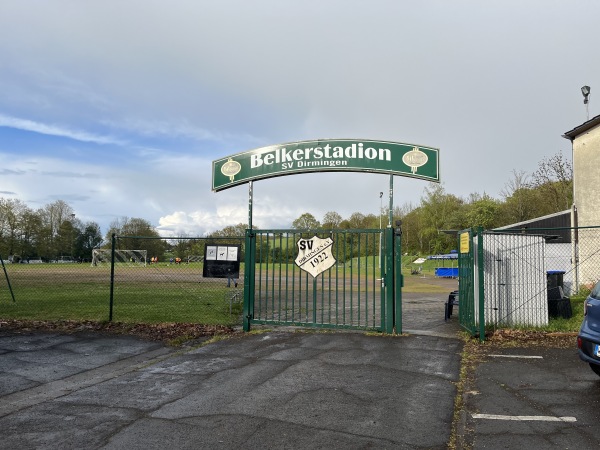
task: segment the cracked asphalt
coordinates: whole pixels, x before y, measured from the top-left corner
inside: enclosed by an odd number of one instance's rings
[[[598,449],[600,444],[600,379],[587,365],[578,359],[574,337],[573,348],[496,348],[489,346],[476,368],[464,394],[463,429],[460,440],[465,448],[482,449]]]
[[[81,333],[66,335],[51,333],[19,334],[0,334],[0,435],[3,448],[69,449],[96,448],[108,449],[191,448],[263,449],[268,448],[446,448],[450,432],[462,344],[460,340],[428,336],[377,336],[358,333],[324,333],[272,331],[217,341],[201,347],[176,349],[135,338]]]
[[[450,441],[464,449],[562,448],[593,449],[600,447],[600,378],[578,359],[573,338],[573,348],[497,348],[485,345],[465,384],[455,436],[452,431],[463,347],[456,315],[444,322],[443,313],[444,294],[417,294],[404,296],[403,336],[386,336],[356,332],[311,332],[284,328],[209,342],[196,341],[179,349],[136,337],[87,332],[61,333],[0,331],[0,447],[9,449],[220,449],[447,449]]]

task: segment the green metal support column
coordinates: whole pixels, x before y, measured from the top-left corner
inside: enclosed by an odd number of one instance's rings
[[[386,333],[393,333],[395,320],[394,313],[395,290],[394,275],[395,275],[394,268],[394,228],[388,227],[385,231],[385,240],[386,244],[385,249],[386,253],[385,276],[386,295],[385,304],[385,327],[384,329]]]
[[[115,260],[116,238],[116,234],[112,232],[111,241],[111,259],[110,282],[109,315],[109,321],[110,323],[113,319],[114,292],[114,280]]]
[[[244,284],[244,295],[243,318],[243,328],[246,332],[250,331],[250,322],[253,317],[254,309],[254,298],[255,294],[254,290],[255,286],[255,255],[256,235],[251,228],[246,230],[245,245],[245,251]]]
[[[484,281],[484,265],[483,232],[483,228],[479,227],[477,230],[477,264],[478,270],[476,276],[478,276],[478,287],[479,293],[478,297],[479,301],[479,339],[481,342],[485,341],[485,313],[484,306],[485,302]]]
[[[243,322],[244,331],[250,331],[250,320],[252,319],[254,308],[254,294],[255,252],[254,247],[256,236],[253,232],[253,181],[249,181],[249,195],[248,207],[248,229],[246,230],[245,243],[244,291]]]
[[[394,321],[395,329],[397,334],[402,334],[402,298],[403,276],[401,270],[401,257],[402,253],[401,248],[401,240],[402,234],[401,223],[399,220],[395,228],[394,251],[395,259],[394,263],[395,281],[395,290]]]

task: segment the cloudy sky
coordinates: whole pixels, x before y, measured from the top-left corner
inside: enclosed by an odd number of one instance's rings
[[[591,85],[589,117],[600,114],[600,61],[598,57],[600,2],[579,0],[458,1],[348,0],[138,0],[1,0],[0,5],[0,197],[25,201],[33,210],[59,199],[71,205],[81,221],[97,221],[105,234],[111,221],[124,216],[145,218],[165,235],[198,235],[248,221],[248,185],[211,192],[211,161],[266,145],[322,138],[354,138],[397,141],[439,148],[441,181],[447,192],[463,197],[477,191],[497,198],[515,169],[533,173],[539,161],[560,152],[570,159],[570,143],[560,135],[587,120],[580,87]],[[336,173],[289,176],[255,182],[253,224],[265,228],[286,228],[305,211],[320,219],[330,210],[348,218],[354,211],[377,214],[380,206],[379,192],[388,190],[389,177],[381,174]],[[394,181],[394,204],[419,203],[427,182],[397,176]]]

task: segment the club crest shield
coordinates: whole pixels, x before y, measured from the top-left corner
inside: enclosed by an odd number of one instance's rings
[[[315,235],[311,238],[307,239],[302,238],[297,241],[298,255],[295,260],[296,265],[305,271],[309,273],[315,278],[323,272],[335,265],[336,261],[332,253],[332,248],[334,241],[330,238],[321,239]]]

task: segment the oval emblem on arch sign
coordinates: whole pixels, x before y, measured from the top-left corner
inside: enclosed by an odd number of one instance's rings
[[[403,155],[402,160],[407,166],[411,167],[411,172],[416,173],[418,168],[426,164],[428,160],[428,155],[421,151],[416,147],[411,150]]]
[[[234,181],[234,177],[241,171],[241,166],[239,162],[235,161],[231,158],[228,158],[228,161],[224,163],[222,167],[221,168],[221,173],[226,176],[230,177],[230,181]]]

